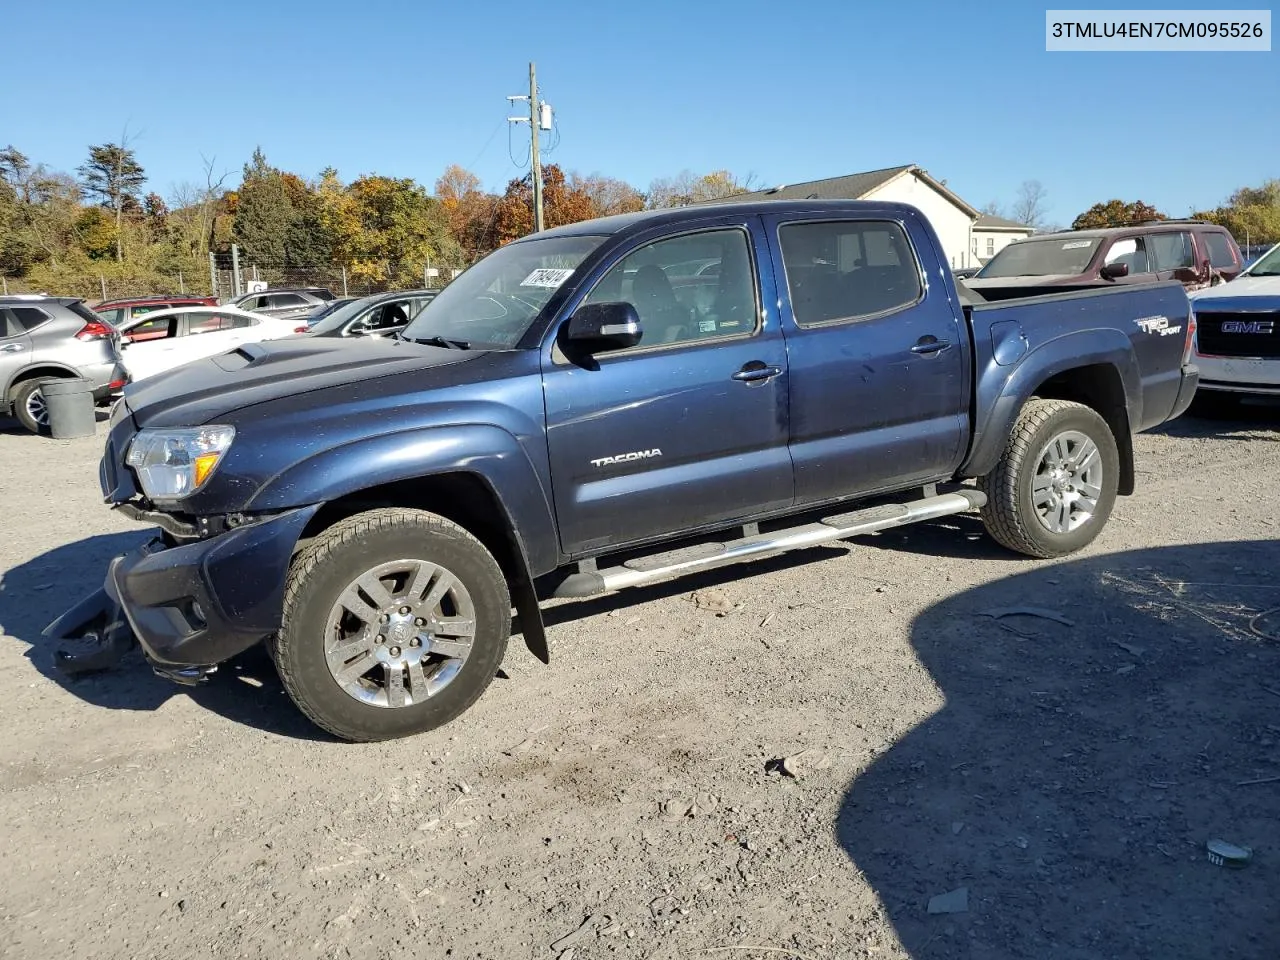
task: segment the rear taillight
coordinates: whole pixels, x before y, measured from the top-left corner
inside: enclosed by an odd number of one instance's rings
[[[1188,314],[1187,329],[1182,362],[1184,366],[1190,363],[1195,346],[1194,340],[1197,327],[1197,322],[1194,308],[1190,308]]]
[[[306,326],[300,326],[295,328],[293,332],[299,334],[308,332],[309,328]]]
[[[124,379],[111,381],[107,386],[111,390],[118,390],[126,386],[128,381]]]
[[[112,329],[104,323],[92,321],[89,322],[75,335],[78,340],[85,341],[91,341],[109,338],[112,336]]]

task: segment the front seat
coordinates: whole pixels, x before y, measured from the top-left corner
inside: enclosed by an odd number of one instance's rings
[[[652,342],[668,343],[688,337],[689,314],[681,306],[664,271],[656,265],[650,264],[639,268],[633,280],[631,297],[641,321],[642,330],[653,330]]]

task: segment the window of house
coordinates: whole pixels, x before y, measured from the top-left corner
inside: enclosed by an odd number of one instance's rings
[[[894,222],[864,221],[784,224],[779,235],[794,317],[801,327],[882,314],[917,302],[923,293],[919,267],[902,227]]]
[[[643,330],[639,348],[750,333],[756,329],[758,316],[755,279],[746,233],[738,228],[705,231],[658,241],[632,251],[615,264],[586,297],[584,303],[626,302],[634,305]],[[722,264],[718,276],[668,276],[667,269],[697,259],[717,259]]]
[[[988,237],[986,243],[986,255],[989,257],[994,255],[995,249],[995,244],[994,237]]]

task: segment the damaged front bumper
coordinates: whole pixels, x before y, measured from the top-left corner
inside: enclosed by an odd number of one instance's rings
[[[51,639],[75,641],[56,652],[58,667],[70,675],[108,668],[137,642],[156,673],[182,683],[198,682],[219,664],[259,642],[279,629],[288,567],[303,528],[319,508],[316,504],[251,522],[214,537],[181,543],[159,536],[110,562],[103,587],[55,620],[42,633]]]

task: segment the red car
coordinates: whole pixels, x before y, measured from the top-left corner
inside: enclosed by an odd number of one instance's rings
[[[178,295],[176,296],[156,296],[103,301],[92,308],[94,312],[101,316],[114,327],[119,327],[134,318],[153,311],[182,306],[218,306],[218,299],[212,296]]]

